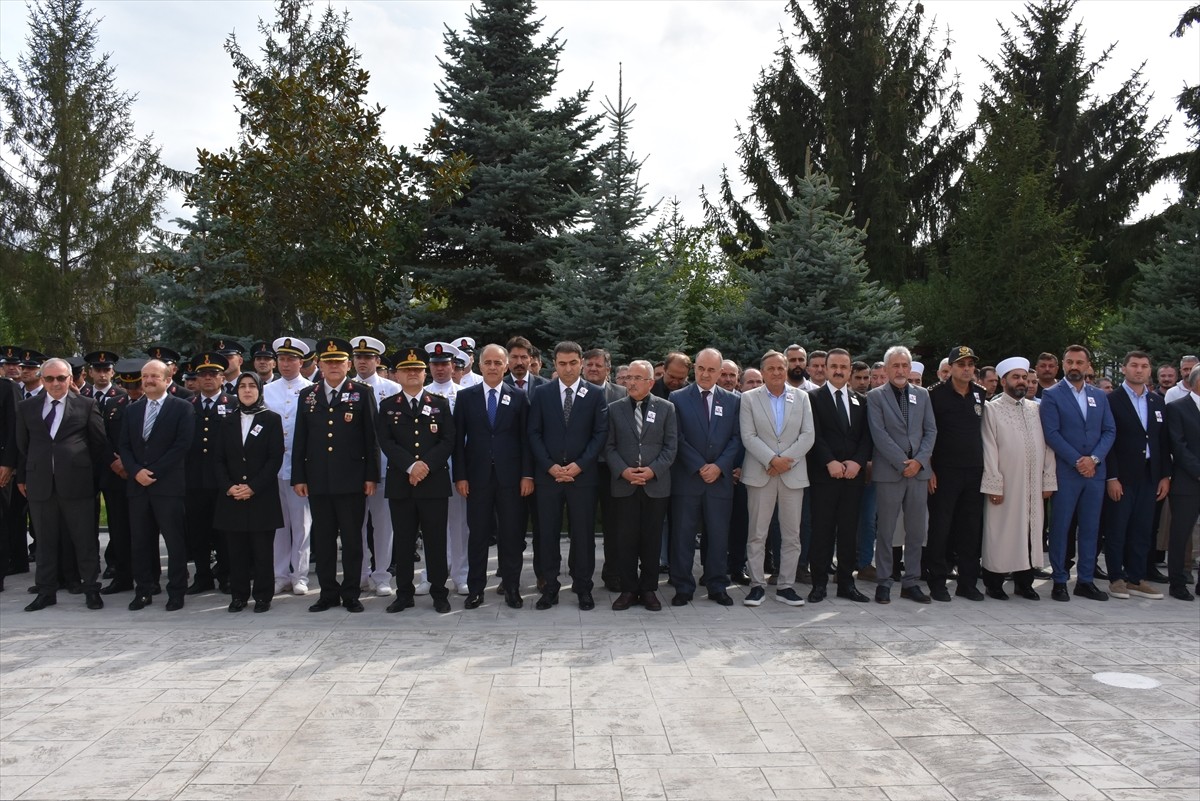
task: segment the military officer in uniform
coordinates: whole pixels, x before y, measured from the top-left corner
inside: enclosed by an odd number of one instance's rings
[[[295,493],[291,486],[292,455],[300,392],[313,384],[299,373],[302,362],[312,352],[310,346],[299,337],[285,336],[274,339],[272,346],[281,377],[263,388],[264,404],[282,418],[284,437],[284,459],[278,475],[278,486],[283,514],[283,526],[275,533],[273,558],[275,579],[274,592],[279,593],[290,590],[297,596],[307,595],[310,563],[311,516],[308,499]]]
[[[449,462],[454,446],[454,424],[449,400],[424,388],[425,368],[420,349],[408,347],[397,356],[402,392],[383,400],[377,422],[380,445],[388,460],[387,494],[396,540],[396,553],[408,554],[414,551],[418,527],[424,543],[427,579],[435,610],[442,614],[451,611],[446,584],[448,569],[446,540],[448,501],[452,493]],[[400,570],[397,575],[397,596],[386,611],[395,613],[412,606],[415,589],[410,570]]]
[[[207,351],[193,357],[193,368],[198,378],[199,392],[187,400],[194,408],[194,432],[185,468],[187,489],[186,508],[186,535],[188,555],[195,566],[193,582],[185,594],[196,595],[219,587],[222,592],[228,593],[228,551],[224,533],[215,529],[213,523],[216,502],[221,492],[216,472],[216,436],[225,418],[236,411],[237,399],[222,390],[222,376],[229,364],[224,356],[214,351]],[[218,558],[214,569],[212,562],[213,550]]]
[[[379,598],[393,595],[390,571],[393,554],[393,531],[386,490],[387,457],[385,452],[381,456],[380,471],[381,481],[375,493],[367,499],[367,517],[362,529],[363,555],[362,590],[374,590]],[[356,380],[374,389],[377,406],[385,399],[400,392],[400,385],[378,374],[377,368],[386,349],[385,344],[376,337],[358,336],[351,339]],[[371,535],[368,543],[369,529]]]
[[[375,493],[380,477],[379,451],[375,423],[377,409],[374,390],[366,384],[348,379],[352,346],[347,340],[331,337],[318,341],[322,381],[301,391],[292,452],[292,485],[298,495],[309,498],[312,520],[312,549],[320,585],[320,598],[308,611],[320,612],[342,605],[350,612],[362,612],[364,607],[359,599],[362,562],[361,532],[366,512],[366,499]],[[342,550],[343,582],[337,581],[337,551],[339,536]]]
[[[169,373],[168,378],[167,393],[175,397],[186,400],[192,397],[193,392],[174,379],[180,370],[182,357],[178,351],[164,346],[151,346],[145,351],[149,359],[159,361],[166,365]],[[137,377],[140,383],[140,370]],[[184,377],[180,376],[180,381]]]
[[[276,355],[271,342],[263,341],[258,341],[251,344],[250,351],[251,362],[255,373],[264,386],[276,379]]]
[[[79,390],[81,396],[94,398],[102,415],[108,402],[114,398],[126,394],[124,390],[114,385],[115,367],[116,362],[120,360],[120,356],[112,351],[100,350],[88,354],[83,357],[91,381]]]
[[[215,341],[211,348],[226,359],[228,366],[225,372],[222,391],[231,398],[236,398],[236,382],[241,372],[244,359],[245,348],[239,341],[221,338]]]
[[[470,337],[460,337],[455,340],[455,346],[463,355],[465,362],[462,377],[456,381],[463,389],[483,382],[482,377],[479,373],[473,371],[476,344],[474,339]]]
[[[454,487],[448,504],[447,541],[447,557],[449,565],[449,576],[456,586],[459,595],[468,595],[469,560],[468,555],[468,534],[466,500]],[[431,381],[425,389],[429,393],[439,395],[447,399],[452,413],[456,405],[457,396],[463,387],[453,381],[453,359],[463,356],[457,347],[447,342],[434,341],[426,344],[425,348]]]
[[[104,596],[133,590],[132,545],[127,489],[128,475],[119,453],[120,430],[126,410],[133,399],[127,390],[122,389],[121,394],[107,400],[101,413],[106,435],[105,456],[99,468],[99,488],[104,497],[108,526],[109,542],[105,552],[105,560],[112,570],[111,582],[100,591]],[[133,364],[121,359],[113,368],[129,369]],[[141,364],[138,364],[139,382]]]

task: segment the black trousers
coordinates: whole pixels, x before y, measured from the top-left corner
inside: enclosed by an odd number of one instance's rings
[[[244,601],[252,597],[257,601],[270,601],[274,593],[273,553],[275,529],[264,531],[239,531],[227,532],[229,563],[229,578],[232,598]]]
[[[1185,564],[1185,556],[1187,543],[1200,512],[1200,496],[1170,493],[1171,517],[1168,548],[1168,578],[1171,586],[1181,588],[1190,583],[1190,565]]]
[[[748,535],[749,525],[748,498],[745,485],[739,482],[734,487],[734,491],[731,516],[729,525],[727,566],[730,574],[744,573],[746,568]]]
[[[658,585],[659,565],[663,528],[670,501],[669,497],[656,498],[648,496],[644,487],[635,487],[632,495],[612,498],[617,513],[619,581],[622,592],[646,593],[655,591]]]
[[[29,554],[27,506],[26,497],[17,489],[15,476],[8,487],[9,502],[5,520],[5,530],[3,534],[6,541],[8,556],[7,573],[12,574],[29,572]]]
[[[829,569],[836,547],[837,565],[837,580],[839,587],[848,588],[853,584],[853,573],[858,563],[857,544],[858,526],[865,483],[862,479],[848,480],[841,479],[812,485],[805,497],[811,499],[812,535],[810,546],[811,581],[814,588],[827,586]]]
[[[166,545],[168,561],[166,590],[169,599],[182,600],[188,584],[187,554],[185,528],[185,500],[183,496],[165,496],[142,493],[129,496],[133,573],[137,595],[149,595],[160,579],[161,567],[158,539],[160,532]]]
[[[588,485],[542,481],[538,483],[535,494],[540,526],[541,540],[538,546],[545,593],[554,594],[560,590],[561,549],[560,542],[564,505],[566,506],[570,544],[569,556],[572,590],[576,593],[592,592],[595,563],[595,545],[594,520],[596,487]]]
[[[105,552],[105,557],[108,564],[114,568],[114,581],[133,581],[129,501],[124,488],[102,490],[107,517],[109,537],[109,544]]]
[[[73,564],[63,572],[72,577],[77,570],[84,592],[98,592],[100,588],[99,579],[99,550],[95,530],[92,499],[88,497],[64,499],[55,493],[46,501],[29,501],[29,512],[41,536],[36,558],[36,580],[39,594],[54,596],[59,584],[60,560],[60,546],[67,541],[72,545],[71,552],[63,548],[62,558],[73,559]]]
[[[393,553],[405,554],[414,552],[416,540],[419,530],[423,544],[426,574],[430,585],[430,594],[433,599],[444,599],[448,597],[447,581],[449,577],[449,568],[447,560],[447,545],[448,497],[432,498],[389,498],[389,507],[393,528]],[[397,595],[411,600],[415,593],[412,570],[400,570],[396,574]],[[468,501],[476,494],[472,487]],[[485,567],[486,571],[486,542],[485,538]]]
[[[972,587],[977,584],[980,574],[984,496],[980,491],[983,467],[946,469],[937,473],[937,491],[928,498],[928,541],[922,553],[923,567],[929,571],[930,585],[944,587],[950,568],[946,555],[948,548],[956,554],[959,587]]]
[[[489,544],[494,538],[497,544],[498,570],[505,588],[519,589],[525,540],[524,533],[524,498],[520,497],[520,486],[500,486],[494,467],[487,482],[472,482],[466,502],[468,529],[468,591],[474,594],[482,593],[486,585]]]
[[[202,583],[209,583],[216,579],[226,579],[229,573],[228,566],[229,559],[225,534],[213,528],[215,505],[219,494],[218,490],[188,489],[186,507],[187,517],[187,544],[189,559],[195,563],[195,580]],[[215,549],[217,556],[217,562],[215,570],[212,563],[212,554]]]
[[[611,473],[606,463],[598,463],[597,496],[603,539],[603,564],[601,568],[601,578],[604,583],[619,583],[619,540],[617,520],[618,516],[611,491]]]
[[[311,520],[311,552],[316,564],[321,600],[332,601],[337,599],[354,600],[359,599],[362,564],[362,528],[366,511],[366,497],[360,492],[340,494],[321,494],[309,496]],[[337,554],[339,538],[341,543],[343,576],[340,585],[337,578]]]

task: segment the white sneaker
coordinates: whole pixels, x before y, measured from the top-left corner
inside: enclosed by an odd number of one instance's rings
[[[297,596],[305,596],[308,592],[308,587],[306,582],[301,581],[293,582],[292,589],[292,593]]]
[[[429,581],[422,581],[416,585],[414,591],[415,595],[429,595],[431,586]]]
[[[376,584],[375,591],[377,597],[389,597],[394,595],[394,591],[390,584],[390,583]]]
[[[290,581],[284,580],[276,580],[274,587],[274,593],[276,595],[285,593],[291,589],[292,585]]]
[[[368,577],[360,582],[360,592],[370,592],[374,590],[374,583],[372,579]]]
[[[461,596],[465,596],[469,594],[468,584],[465,581],[461,583],[456,583],[457,590],[457,594]]]

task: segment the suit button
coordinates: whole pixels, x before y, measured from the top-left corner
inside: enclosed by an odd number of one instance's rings
[[[207,448],[204,448],[202,452],[205,453],[207,453]]]
[[[330,420],[328,421],[328,425],[332,426],[334,421]]]
[[[243,475],[242,480],[244,481],[248,480],[248,477],[245,475]]]
[[[331,446],[327,448],[328,452],[333,452],[334,448]]]
[[[327,438],[333,438],[334,435],[333,432],[329,432],[327,436],[329,437]]]

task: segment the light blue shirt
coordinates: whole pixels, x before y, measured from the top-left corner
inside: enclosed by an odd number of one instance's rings
[[[778,437],[782,433],[786,412],[786,400],[788,392],[786,386],[784,390],[778,397],[767,390],[767,395],[770,402],[775,421],[775,432]]]
[[[1142,425],[1144,431],[1148,429],[1149,414],[1148,403],[1148,392],[1144,385],[1141,396],[1134,392],[1127,382],[1122,382],[1122,387],[1129,397]],[[1150,453],[1149,444],[1147,444],[1146,451],[1146,457],[1150,459]]]
[[[1080,390],[1076,390],[1073,384],[1072,384],[1065,378],[1061,380],[1067,385],[1069,389],[1074,395],[1080,410],[1082,416],[1085,421],[1088,415],[1087,410],[1088,406],[1087,397],[1087,385],[1085,381]]]

